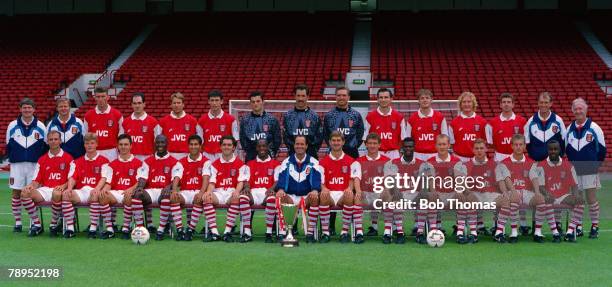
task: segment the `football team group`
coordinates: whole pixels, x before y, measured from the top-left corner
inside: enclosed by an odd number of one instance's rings
[[[393,109],[393,91],[382,88],[377,93],[377,107],[364,117],[349,105],[349,89],[341,87],[336,90],[336,106],[322,117],[308,107],[309,87],[299,84],[294,90],[295,107],[283,115],[282,122],[264,110],[264,95],[256,91],[249,95],[251,111],[238,120],[222,110],[223,94],[215,90],[208,94],[209,111],[197,119],[184,111],[185,97],[180,93],[171,94],[171,113],[158,120],[146,113],[145,94],[131,94],[132,113],[127,117],[108,104],[109,97],[106,88],[95,88],[96,106],[80,120],[71,112],[69,99],[57,99],[57,114],[46,125],[35,118],[35,103],[26,97],[20,101],[20,116],[9,124],[6,141],[10,164],[10,183],[15,232],[22,232],[22,206],[30,216],[29,236],[38,236],[44,231],[38,211],[38,206],[50,206],[52,211],[49,229],[50,236],[75,237],[75,207],[89,206],[90,215],[88,237],[110,239],[117,233],[127,239],[133,226],[149,228],[157,240],[163,240],[172,222],[176,228],[175,240],[193,240],[200,217],[205,216],[205,241],[234,241],[236,221],[241,220],[239,242],[252,241],[251,221],[254,209],[264,209],[266,226],[265,241],[271,243],[285,237],[285,230],[275,230],[280,204],[298,204],[305,209],[304,231],[306,243],[327,243],[336,234],[335,211],[341,216],[340,242],[363,243],[365,237],[379,236],[378,219],[383,214],[382,243],[406,243],[403,227],[406,210],[392,209],[375,210],[371,207],[376,199],[385,202],[426,199],[432,201],[454,199],[463,202],[496,202],[492,229],[485,228],[482,210],[446,210],[436,209],[414,210],[413,234],[418,243],[426,243],[426,230],[442,230],[442,212],[457,214],[453,232],[459,244],[479,242],[478,236],[491,235],[495,241],[516,243],[519,237],[531,234],[536,242],[545,242],[541,226],[547,221],[552,233],[552,242],[574,241],[582,235],[583,211],[588,208],[591,225],[589,238],[598,238],[599,205],[596,194],[601,187],[597,169],[607,154],[601,127],[587,117],[587,103],[580,97],[572,102],[573,121],[566,127],[562,118],[551,110],[553,96],[545,91],[538,96],[538,110],[528,120],[512,111],[516,98],[505,92],[499,98],[501,115],[487,120],[476,114],[477,98],[472,92],[464,92],[457,99],[459,114],[448,124],[442,112],[432,109],[433,93],[425,88],[416,93],[420,109],[407,116]],[[373,192],[374,177],[394,176],[398,173],[417,177],[426,173],[441,177],[478,176],[484,178],[484,187],[458,192],[451,188],[429,186],[412,192],[396,188]],[[223,233],[217,228],[216,217],[218,209],[227,209]],[[571,220],[563,231],[560,223],[563,210],[570,210]],[[275,159],[283,142],[289,155],[281,162]],[[159,208],[159,226],[153,226],[152,208]],[[370,225],[364,233],[363,212],[370,212]],[[123,226],[117,226],[116,211],[123,208]],[[527,211],[533,212],[533,231],[527,222]],[[323,141],[330,150],[319,161]],[[187,209],[187,224],[183,226],[183,209]],[[367,151],[360,157],[359,148],[363,143]],[[494,149],[494,158],[487,158],[488,149]],[[507,221],[510,226],[509,237],[505,230]]]

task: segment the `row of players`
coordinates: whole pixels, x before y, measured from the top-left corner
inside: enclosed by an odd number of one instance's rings
[[[579,184],[586,191],[588,204],[592,210],[599,210],[595,192],[600,186],[597,174],[598,163],[604,160],[606,151],[603,133],[597,124],[586,117],[587,107],[583,99],[577,99],[572,106],[576,120],[566,128],[561,118],[551,111],[552,99],[549,93],[542,93],[538,99],[539,111],[527,121],[520,116],[513,113],[514,97],[510,94],[502,94],[500,98],[501,114],[488,122],[476,114],[477,101],[473,93],[465,92],[458,98],[458,105],[461,112],[448,126],[443,115],[431,108],[432,93],[427,90],[418,91],[419,109],[406,120],[403,115],[391,108],[393,95],[390,90],[382,89],[378,91],[378,108],[368,114],[365,121],[349,104],[349,90],[339,87],[336,96],[336,108],[327,113],[322,122],[315,112],[308,108],[309,87],[299,85],[294,89],[296,101],[295,108],[285,114],[283,122],[284,128],[284,141],[292,154],[295,135],[305,135],[310,143],[308,153],[315,158],[324,138],[327,142],[331,131],[341,131],[345,136],[344,152],[353,157],[358,157],[358,148],[369,131],[377,133],[381,139],[381,152],[392,159],[399,157],[400,139],[409,136],[415,140],[415,157],[425,160],[435,156],[435,138],[441,134],[449,135],[454,152],[463,162],[474,156],[472,149],[474,140],[478,138],[486,139],[496,152],[495,160],[499,161],[511,155],[511,136],[518,133],[526,135],[527,150],[531,159],[542,160],[546,158],[546,144],[553,139],[561,143],[561,155],[567,150],[568,159],[573,162],[586,162],[577,168]],[[212,91],[208,97],[210,111],[197,121],[183,111],[184,97],[180,93],[172,94],[172,113],[158,121],[145,113],[145,96],[136,92],[132,97],[132,106],[134,111],[130,117],[123,119],[121,113],[108,105],[108,95],[104,89],[95,89],[96,107],[87,113],[83,122],[71,114],[68,100],[58,99],[58,114],[46,127],[34,117],[34,103],[26,99],[20,103],[22,115],[10,124],[7,133],[7,148],[11,165],[10,185],[13,190],[12,210],[16,220],[16,230],[21,227],[21,209],[20,190],[31,181],[35,163],[45,150],[44,137],[49,130],[60,131],[62,148],[76,158],[84,153],[83,136],[87,131],[97,134],[100,142],[99,152],[111,160],[117,157],[116,135],[125,132],[131,135],[134,155],[142,161],[153,152],[153,138],[159,134],[164,134],[168,140],[168,149],[173,156],[180,158],[186,155],[188,150],[188,137],[195,132],[203,137],[202,149],[206,158],[215,159],[220,157],[219,139],[227,134],[239,139],[247,161],[255,157],[257,140],[266,139],[270,144],[270,153],[274,158],[281,143],[279,122],[263,108],[263,94],[255,92],[250,95],[252,112],[241,119],[240,128],[232,116],[222,111],[223,95],[217,91]],[[521,227],[525,221],[521,212]]]
[[[163,134],[155,138],[156,153],[142,162],[131,154],[131,136],[124,134],[118,137],[119,158],[110,162],[96,150],[98,142],[95,134],[88,133],[85,137],[86,155],[76,160],[60,148],[60,132],[52,131],[46,136],[50,151],[37,162],[34,181],[23,189],[22,200],[33,223],[29,235],[35,236],[43,232],[35,204],[45,201],[52,202],[51,236],[57,236],[60,212],[66,221],[65,238],[74,237],[74,203],[89,203],[91,211],[89,236],[95,238],[99,216],[103,216],[106,229],[101,236],[108,239],[114,236],[111,206],[124,203],[123,237],[128,238],[132,217],[138,227],[145,226],[143,212],[159,201],[161,215],[155,239],[162,240],[169,216],[178,230],[177,240],[190,240],[203,212],[209,227],[208,241],[221,240],[217,227],[215,206],[229,204],[223,241],[233,242],[231,231],[240,213],[244,229],[240,242],[251,241],[251,206],[264,204],[266,217],[266,242],[272,242],[272,227],[277,212],[276,198],[285,203],[305,202],[308,213],[306,242],[315,243],[316,222],[320,220],[322,228],[321,243],[330,242],[330,209],[336,207],[342,209],[342,226],[340,242],[350,242],[348,233],[351,223],[355,226],[355,243],[363,243],[363,208],[371,208],[376,199],[385,201],[426,199],[430,201],[455,199],[460,202],[497,202],[495,241],[506,242],[504,232],[506,220],[511,220],[510,242],[518,242],[518,216],[520,204],[528,204],[535,209],[534,241],[543,242],[542,223],[546,218],[553,234],[553,242],[560,242],[561,238],[556,222],[553,206],[562,204],[572,206],[572,219],[564,238],[575,243],[577,225],[581,224],[584,206],[574,167],[560,157],[561,147],[560,142],[552,141],[547,145],[548,158],[537,163],[524,155],[525,140],[523,135],[517,134],[512,137],[513,155],[499,163],[486,159],[486,141],[477,138],[473,150],[476,156],[465,164],[449,152],[450,142],[448,135],[439,135],[436,140],[436,155],[426,162],[414,157],[415,140],[406,137],[402,142],[400,158],[391,160],[379,151],[381,140],[375,132],[366,137],[367,154],[355,160],[341,150],[345,141],[342,133],[335,131],[330,134],[330,154],[319,161],[307,154],[308,142],[306,136],[296,136],[293,154],[280,163],[270,157],[267,142],[261,139],[257,146],[258,157],[245,164],[235,156],[236,140],[228,135],[221,139],[221,158],[211,161],[203,157],[200,150],[202,141],[198,134],[189,137],[189,154],[178,161],[167,152],[168,141]],[[425,175],[442,177],[479,176],[484,178],[484,187],[456,193],[453,187],[433,186],[399,189],[387,189],[380,193],[373,192],[374,177],[393,176],[397,174],[407,174],[414,177]],[[477,243],[477,209],[457,209],[456,234],[458,243]],[[384,209],[385,218],[384,243],[392,242],[392,228],[397,232],[395,243],[404,243],[403,221],[404,210]],[[440,209],[419,209],[416,214],[416,242],[425,243],[424,229],[426,220],[432,230],[442,227]],[[183,230],[182,207],[193,204],[187,229]]]

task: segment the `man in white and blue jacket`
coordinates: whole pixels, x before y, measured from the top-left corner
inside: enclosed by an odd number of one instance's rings
[[[607,151],[603,132],[599,125],[586,116],[588,107],[587,103],[581,98],[577,98],[572,103],[572,109],[575,119],[568,128],[565,147],[567,156],[571,163],[573,164],[577,174],[578,188],[586,192],[586,200],[589,206],[589,213],[592,225],[589,238],[598,238],[600,208],[596,195],[596,191],[601,188],[600,179],[598,173],[598,169],[605,159]]]
[[[70,112],[70,102],[68,98],[59,98],[56,103],[57,114],[48,124],[46,129],[47,133],[50,131],[55,130],[60,133],[61,144],[61,148],[68,153],[75,159],[77,159],[85,154],[83,135],[87,132],[81,119],[77,118],[74,114]]]
[[[524,128],[524,134],[526,141],[528,154],[530,158],[536,161],[541,161],[546,159],[548,155],[547,149],[547,144],[552,140],[557,140],[563,147],[566,133],[566,128],[562,118],[553,112],[551,111],[552,101],[552,96],[547,92],[542,92],[538,98],[538,106],[539,110],[528,120]]]
[[[22,232],[21,209],[21,190],[30,183],[33,179],[38,159],[47,151],[47,146],[45,142],[46,133],[44,124],[37,119],[34,115],[35,109],[35,102],[29,98],[25,98],[20,101],[19,106],[21,113],[16,120],[12,121],[8,126],[6,135],[7,153],[9,158],[10,168],[10,173],[9,186],[12,190],[12,213],[15,219],[15,224],[13,232]]]

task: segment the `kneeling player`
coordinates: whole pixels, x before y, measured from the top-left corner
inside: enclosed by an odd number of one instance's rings
[[[561,146],[558,141],[552,140],[547,144],[548,152],[548,158],[544,161],[538,163],[540,174],[539,182],[541,191],[544,195],[546,199],[546,210],[548,215],[553,212],[554,205],[568,205],[573,207],[572,212],[572,218],[568,226],[567,232],[564,239],[571,242],[576,242],[576,226],[582,223],[582,217],[584,209],[584,203],[583,196],[577,187],[577,177],[575,169],[569,161],[563,160],[560,156]],[[549,224],[551,224],[549,216]]]
[[[43,232],[40,219],[37,213],[36,205],[42,201],[52,201],[52,217],[50,225],[50,236],[58,236],[58,227],[57,225],[61,211],[62,203],[62,194],[66,187],[70,164],[72,161],[72,157],[60,148],[61,141],[59,132],[55,131],[50,131],[47,135],[47,143],[49,146],[49,152],[41,157],[38,161],[35,168],[33,181],[24,188],[21,194],[23,204],[33,222],[28,235],[32,237],[38,235]]]
[[[255,205],[260,205],[265,204],[266,239],[266,243],[273,243],[272,230],[276,213],[276,199],[274,191],[274,184],[277,179],[274,175],[277,175],[276,170],[281,163],[275,160],[270,157],[268,144],[266,140],[261,140],[256,144],[257,158],[247,163],[247,172],[250,176],[248,183],[248,190],[251,192],[246,194],[251,198],[251,203]],[[246,217],[249,221],[245,221],[245,226],[251,227],[250,217]],[[240,208],[243,209],[246,207],[241,205]]]
[[[102,169],[110,162],[106,158],[98,153],[96,149],[98,144],[96,135],[92,133],[87,133],[84,137],[85,155],[73,161],[70,165],[68,184],[66,189],[63,194],[62,209],[66,223],[65,237],[70,238],[75,236],[74,229],[74,204],[82,203],[89,203],[90,207],[90,227],[88,233],[88,238],[96,238],[97,234],[97,228],[100,214],[99,197],[107,179],[101,177]],[[113,231],[111,218],[103,218],[108,230]]]
[[[248,170],[241,160],[237,158],[234,153],[236,148],[237,142],[232,136],[223,136],[220,142],[222,155],[210,165],[210,180],[206,191],[203,196],[204,204],[204,211],[209,229],[209,233],[206,238],[207,241],[215,241],[219,239],[219,235],[216,224],[216,213],[214,208],[220,205],[229,204],[229,208],[227,212],[226,226],[223,237],[224,242],[234,242],[230,231],[235,225],[237,215],[240,211],[243,220],[247,220],[251,215],[251,209],[249,203],[249,198],[243,191],[244,183],[249,180]],[[241,238],[240,242],[247,242],[252,240],[251,232],[250,228],[245,227],[244,232]],[[241,210],[240,205],[247,207]]]
[[[353,216],[361,221],[363,212],[362,207],[362,198],[357,199],[357,203],[354,207],[355,197],[353,192],[355,181],[361,179],[361,171],[359,163],[343,152],[342,148],[345,142],[344,137],[339,131],[335,131],[330,134],[329,142],[331,149],[331,153],[321,160],[320,164],[324,171],[322,190],[320,197],[320,212],[329,214],[329,207],[336,206],[341,207],[343,220],[342,229],[340,236],[340,243],[348,243],[350,240],[348,232]],[[325,243],[329,241],[329,215],[321,215],[321,223],[323,231],[321,242]],[[360,243],[363,241],[363,230],[356,230],[355,242]]]

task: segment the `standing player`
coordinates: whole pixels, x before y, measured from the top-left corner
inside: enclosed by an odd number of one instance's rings
[[[98,144],[96,135],[92,133],[88,133],[84,135],[85,155],[71,162],[68,177],[67,189],[63,192],[62,210],[66,223],[66,229],[63,237],[70,238],[75,236],[74,229],[74,204],[82,203],[89,203],[90,207],[90,227],[88,234],[88,238],[96,238],[98,221],[100,216],[99,197],[107,179],[101,177],[102,169],[110,162],[106,158],[99,154],[96,149]],[[110,228],[112,232],[112,222],[106,222]]]
[[[124,119],[122,126],[125,133],[131,136],[133,144],[132,145],[132,154],[137,158],[142,161],[153,154],[154,140],[157,135],[161,134],[161,128],[156,119],[145,112],[146,103],[145,102],[145,97],[143,93],[134,93],[132,96],[132,106],[133,112],[130,117]]]
[[[206,192],[203,197],[204,203],[204,211],[209,228],[208,241],[215,241],[219,239],[219,235],[216,224],[216,213],[214,207],[221,205],[229,204],[229,208],[227,214],[226,226],[223,237],[224,242],[234,242],[230,231],[235,225],[236,218],[239,212],[245,222],[250,222],[251,211],[249,203],[249,198],[243,191],[244,184],[249,180],[248,170],[241,160],[234,153],[236,148],[237,142],[232,136],[224,136],[220,141],[222,156],[211,164],[209,169],[210,177]],[[250,226],[245,226],[244,231],[240,241],[244,243],[252,240],[251,231]],[[240,210],[240,206],[246,207]]]
[[[358,147],[362,144],[364,132],[364,123],[361,114],[349,105],[350,95],[348,88],[340,87],[336,91],[336,107],[328,112],[325,116],[323,125],[324,139],[329,147],[330,143],[330,137],[333,131],[338,131],[343,135],[345,143],[342,149],[348,155],[353,158],[358,158],[359,154]]]
[[[372,209],[370,213],[371,225],[368,229],[367,236],[378,236],[378,218],[379,212],[373,208],[374,200],[379,199],[382,194],[374,192],[374,177],[383,177],[383,168],[386,162],[390,160],[389,158],[379,152],[381,141],[380,136],[376,133],[369,133],[365,140],[365,143],[367,151],[366,155],[360,157],[356,160],[360,163],[362,173],[362,177],[360,183],[360,190],[364,192],[364,203]]]
[[[255,159],[257,153],[256,148],[257,142],[262,139],[264,139],[271,144],[270,149],[271,157],[275,159],[281,144],[281,134],[279,121],[271,114],[267,113],[264,109],[264,104],[263,93],[256,91],[250,94],[251,113],[244,116],[240,121],[240,140],[241,146],[245,153],[245,160],[248,161]]]
[[[320,200],[319,209],[321,213],[321,222],[323,234],[321,238],[321,243],[326,243],[330,241],[330,236],[329,225],[330,227],[329,213],[330,207],[337,206],[342,209],[342,230],[340,236],[340,243],[348,243],[350,240],[348,232],[353,216],[360,221],[363,213],[362,207],[363,195],[360,191],[354,195],[354,191],[355,182],[360,180],[361,176],[361,169],[359,164],[353,158],[346,154],[342,150],[345,145],[345,140],[343,134],[339,131],[332,131],[329,139],[331,151],[326,157],[321,160],[320,164],[323,169],[323,181],[319,200]],[[363,229],[356,229],[355,243],[363,243]],[[354,206],[354,202],[359,203]]]
[[[318,218],[320,215],[322,221],[324,216],[329,216],[329,208],[322,210],[319,209],[319,194],[321,190],[321,185],[323,177],[323,172],[321,167],[316,159],[307,154],[308,146],[307,136],[299,135],[294,138],[294,154],[290,155],[280,165],[278,171],[278,180],[275,186],[276,192],[276,197],[280,199],[282,203],[294,204],[298,205],[303,199],[308,210],[308,225],[306,239],[306,243],[316,243],[314,235]],[[282,230],[278,240],[282,240],[285,230]]]
[[[192,134],[196,134],[197,124],[196,118],[188,114],[184,110],[184,94],[177,92],[171,95],[171,113],[163,117],[159,122],[162,132],[168,140],[168,150],[171,156],[175,158],[182,158],[188,155],[188,145],[187,140]]]
[[[524,134],[524,127],[526,123],[526,119],[519,115],[517,115],[513,112],[514,102],[514,98],[512,94],[508,93],[502,93],[500,97],[500,105],[502,112],[499,116],[491,119],[486,127],[487,142],[492,143],[495,153],[495,162],[499,162],[508,157],[512,154],[511,138],[515,134]]]
[[[28,98],[24,98],[19,102],[20,116],[8,125],[6,136],[7,152],[9,158],[10,168],[10,173],[9,186],[12,190],[12,197],[11,201],[12,213],[15,219],[15,225],[12,231],[17,232],[22,232],[21,205],[26,206],[26,202],[22,202],[21,196],[21,192],[24,187],[30,184],[34,177],[34,173],[37,161],[46,152],[45,135],[45,125],[34,116],[35,108],[35,102]]]
[[[410,116],[408,120],[406,135],[414,139],[415,143],[415,149],[414,156],[422,160],[426,161],[436,155],[436,139],[438,135],[443,134],[448,135],[448,128],[446,120],[442,113],[431,108],[431,104],[433,99],[433,93],[427,89],[420,89],[417,94],[419,105],[419,109]]]
[[[536,161],[540,161],[546,159],[547,155],[547,143],[553,139],[565,146],[566,127],[565,126],[562,118],[553,112],[551,111],[552,101],[552,96],[547,92],[542,92],[538,98],[538,107],[539,109],[527,122],[524,129],[524,133],[527,146],[527,150],[529,157]],[[563,156],[564,152],[563,150],[560,155]]]
[[[605,159],[607,151],[604,134],[601,128],[587,116],[587,111],[588,107],[585,101],[581,98],[576,98],[572,104],[572,111],[576,120],[572,122],[568,129],[566,140],[566,150],[568,158],[576,168],[578,185],[579,189],[584,190],[586,194],[587,203],[589,204],[589,213],[592,225],[590,231],[589,238],[598,238],[600,207],[596,195],[596,190],[601,189],[601,185],[598,173],[598,168]]]
[[[114,233],[112,227],[112,215],[111,206],[122,202],[124,206],[124,217],[122,231],[122,239],[130,239],[130,226],[132,218],[132,197],[137,186],[138,182],[138,178],[143,178],[142,169],[143,162],[136,158],[131,153],[132,138],[126,134],[122,134],[117,139],[117,148],[119,152],[119,157],[103,168],[102,173],[102,177],[106,179],[106,184],[99,198],[100,208],[100,213],[103,217],[106,224],[107,230],[102,233],[102,239],[108,239],[114,237]]]
[[[539,180],[540,188],[546,199],[547,209],[552,214],[554,205],[568,205],[573,207],[572,214],[572,218],[570,222],[564,239],[571,242],[576,242],[576,227],[582,223],[582,217],[584,210],[584,201],[583,196],[578,188],[576,171],[570,162],[563,160],[560,156],[561,146],[559,142],[553,141],[548,142],[548,156],[547,160],[537,163],[540,170]]]
[[[386,156],[391,159],[395,159],[400,157],[399,152],[400,144],[401,140],[407,137],[406,130],[406,123],[402,114],[391,107],[393,99],[393,94],[391,90],[384,88],[382,88],[377,91],[377,96],[378,108],[374,111],[369,112],[366,117],[364,139],[370,133],[376,133],[381,137],[380,151]]]
[[[58,235],[58,228],[57,224],[60,216],[62,205],[62,192],[65,190],[68,177],[69,168],[72,158],[69,154],[63,151],[60,146],[61,142],[61,136],[59,132],[55,131],[51,131],[47,136],[47,142],[49,145],[49,152],[41,157],[36,165],[34,172],[34,178],[32,182],[24,187],[21,195],[23,204],[34,224],[30,228],[29,236],[36,236],[43,232],[40,219],[37,213],[36,205],[42,201],[52,201],[52,218],[50,224],[50,234],[53,238]]]
[[[111,107],[108,103],[109,96],[106,88],[99,87],[94,90],[94,97],[96,101],[96,107],[85,114],[84,119],[84,130],[96,134],[98,137],[98,152],[110,161],[116,160],[117,156],[116,140],[118,135],[120,135],[124,133],[122,125],[123,117],[120,111]]]
[[[463,92],[460,96],[457,101],[460,112],[459,115],[452,120],[449,126],[449,132],[450,142],[453,146],[453,153],[460,158],[462,162],[466,162],[473,157],[473,142],[478,138],[486,139],[485,128],[487,124],[486,120],[480,116],[476,114],[477,102],[475,95],[470,92]]]
[[[83,135],[88,132],[84,128],[84,123],[72,113],[70,111],[70,100],[67,98],[59,98],[56,102],[57,115],[48,123],[46,131],[55,130],[61,133],[61,142],[62,140],[61,148],[75,159],[81,157],[85,152],[83,139]]]
[[[293,153],[294,138],[299,135],[303,135],[307,137],[310,143],[308,153],[312,157],[318,158],[318,151],[322,142],[323,138],[320,119],[316,112],[309,108],[308,103],[308,98],[310,94],[310,89],[305,85],[301,84],[294,87],[295,105],[294,109],[287,111],[283,117],[284,137],[284,141],[289,151],[289,155]]]
[[[251,198],[252,205],[265,205],[265,212],[266,232],[265,239],[266,243],[273,243],[272,230],[276,213],[276,199],[274,189],[274,185],[278,179],[275,176],[280,163],[269,156],[268,145],[265,140],[260,140],[256,147],[258,154],[256,159],[252,160],[247,163],[247,172],[250,176],[248,183],[248,189],[251,192],[246,194]],[[245,222],[245,226],[251,226],[251,222]],[[248,207],[240,206],[240,210]]]
[[[223,100],[223,95],[219,90],[214,90],[208,93],[208,103],[210,107],[208,114],[202,115],[198,121],[197,132],[203,140],[204,143],[203,148],[204,157],[212,161],[218,159],[221,155],[220,144],[219,144],[221,137],[228,135],[232,136],[237,140],[239,136],[238,126],[234,116],[222,110]]]

